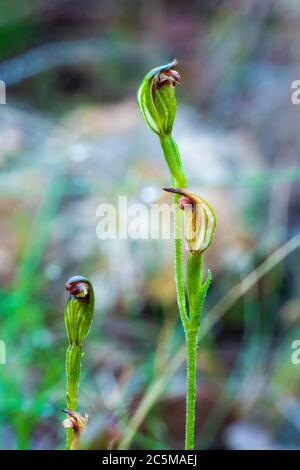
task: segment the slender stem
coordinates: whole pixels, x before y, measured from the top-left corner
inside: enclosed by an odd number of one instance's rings
[[[182,164],[181,159],[180,153],[177,145],[171,134],[165,135],[160,136],[160,142],[165,158],[167,164],[169,168],[174,186],[178,188],[186,188],[186,177],[184,169]]]
[[[182,250],[182,239],[181,235],[182,227],[181,220],[182,222],[182,216],[180,208],[176,208],[175,211],[174,223],[175,247],[175,278],[177,298],[178,307],[183,327],[185,332],[189,329],[189,320],[187,312],[186,303],[186,299],[184,285],[183,273]]]
[[[74,431],[71,429],[66,429],[66,450],[72,450],[72,444]]]
[[[80,373],[82,352],[82,348],[77,345],[69,345],[66,352],[66,397],[67,407],[69,410],[76,411],[78,390],[79,386]],[[66,449],[70,450],[72,445],[72,441],[74,434],[73,429],[68,428],[70,429],[66,429]]]
[[[185,450],[194,450],[195,420],[196,396],[196,384],[197,362],[197,330],[189,329],[186,333],[186,343],[187,365],[187,382],[186,405],[186,417],[185,440]]]
[[[185,436],[185,447],[188,451],[194,449],[195,419],[196,393],[196,374],[197,334],[199,327],[193,320],[193,312],[191,309],[189,318],[186,306],[186,299],[183,275],[182,233],[182,211],[176,207],[174,220],[175,248],[175,277],[178,307],[183,327],[185,332],[187,363],[186,419]],[[171,135],[165,136],[160,136],[160,141],[163,152],[172,177],[172,184],[177,188],[186,188],[186,178],[179,151],[176,143]],[[187,276],[187,287],[191,302],[197,290],[197,286],[201,285],[202,271],[202,257],[197,255],[190,254],[189,258]],[[178,200],[178,196],[174,196],[175,205]]]
[[[185,447],[188,450],[194,449],[195,423],[197,379],[197,341],[199,329],[200,312],[195,301],[202,285],[202,272],[203,268],[202,257],[202,253],[198,252],[189,252],[188,257],[186,279],[187,291],[189,306],[190,327],[186,335],[187,369],[187,385],[186,408],[186,424]]]
[[[185,290],[184,287],[182,253],[182,211],[176,207],[176,203],[178,200],[178,195],[174,195],[174,202],[175,209],[174,220],[174,229],[175,251],[175,281],[176,285],[177,301],[180,315],[184,330],[186,331],[188,327],[189,321],[186,306]],[[186,178],[178,147],[171,134],[160,136],[160,141],[166,162],[170,171],[172,180],[172,184],[176,187],[184,188],[186,185]]]

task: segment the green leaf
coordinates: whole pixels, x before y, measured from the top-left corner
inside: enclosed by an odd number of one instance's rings
[[[212,275],[210,270],[208,270],[208,274],[206,279],[205,281],[200,288],[191,307],[190,313],[191,317],[190,316],[191,325],[192,327],[197,328],[199,327],[200,316],[202,312],[205,300],[207,293],[208,290],[212,280]]]

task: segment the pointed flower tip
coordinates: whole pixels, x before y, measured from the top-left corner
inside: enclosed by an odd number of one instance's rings
[[[91,296],[90,295],[92,288],[92,286],[90,282],[86,277],[78,275],[74,276],[72,276],[66,283],[65,289],[69,292],[70,296],[80,299],[86,299]]]
[[[176,194],[180,195],[184,195],[185,194],[185,190],[180,188],[162,188],[163,190],[167,192]]]
[[[172,61],[166,64],[159,66],[156,67],[152,69],[146,74],[145,79],[148,78],[152,78],[157,75],[174,69],[178,64],[178,62],[176,58],[175,57]]]

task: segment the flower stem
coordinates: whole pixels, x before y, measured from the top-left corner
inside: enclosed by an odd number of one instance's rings
[[[79,385],[81,364],[82,350],[81,346],[75,345],[69,345],[66,352],[66,400],[68,409],[74,411],[76,410],[77,402],[77,398]],[[73,429],[68,428],[70,429],[66,429],[66,450],[70,450],[72,445],[72,441],[74,433]]]
[[[194,449],[195,415],[196,395],[196,364],[197,338],[198,324],[195,329],[191,310],[190,312],[190,318],[187,313],[186,299],[183,275],[182,231],[182,212],[177,206],[175,210],[174,227],[175,249],[175,279],[176,285],[177,301],[181,319],[185,334],[187,361],[186,423],[185,432],[185,448],[188,450]],[[168,166],[170,171],[174,187],[186,188],[186,178],[178,147],[171,134],[160,136],[161,146]],[[190,254],[189,259],[187,275],[189,289],[194,293],[201,280],[201,272],[202,268],[201,255],[195,254]],[[176,203],[178,199],[178,195],[174,195],[174,202]]]
[[[175,260],[175,281],[176,285],[177,301],[180,315],[184,330],[186,331],[188,327],[189,321],[187,312],[183,274],[182,235],[182,211],[176,206],[179,196],[174,194],[174,204],[175,208],[174,221]],[[160,136],[161,147],[163,151],[165,159],[171,174],[172,182],[175,187],[180,187],[184,188],[186,185],[186,178],[178,147],[171,134]]]
[[[182,215],[180,209],[176,208],[175,211],[174,227],[175,249],[175,282],[176,286],[177,302],[181,320],[185,333],[189,327],[189,320],[187,312],[186,304],[186,300],[183,275],[183,267],[182,244],[181,234],[182,226]]]
[[[194,450],[195,419],[196,395],[196,379],[197,365],[196,361],[197,357],[197,334],[198,330],[193,329],[189,329],[186,333],[185,337],[186,339],[187,368],[187,382],[186,405],[186,416],[185,439],[185,450]]]
[[[184,169],[182,164],[181,159],[180,153],[177,145],[172,135],[168,134],[169,135],[163,135],[159,136],[160,140],[161,147],[163,151],[165,158],[167,164],[171,174],[172,180],[174,187],[181,188],[186,188],[186,177]]]

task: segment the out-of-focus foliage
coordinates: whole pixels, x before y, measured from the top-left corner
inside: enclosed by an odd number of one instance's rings
[[[127,195],[129,202],[149,204],[169,200],[160,189],[170,183],[157,141],[145,128],[135,102],[136,89],[147,69],[177,57],[183,84],[178,89],[178,116],[174,130],[193,189],[213,203],[218,221],[214,244],[207,252],[208,262],[214,273],[206,315],[242,280],[277,249],[299,232],[299,108],[291,103],[291,82],[299,78],[299,33],[300,7],[296,0],[264,0],[121,2],[108,1],[2,1],[0,7],[0,79],[7,83],[7,105],[0,105],[0,339],[6,342],[8,364],[0,366],[0,448],[62,448],[64,441],[60,410],[64,405],[64,353],[66,345],[63,317],[65,280],[73,274],[85,274],[95,286],[96,306],[93,328],[86,349],[78,409],[90,414],[85,446],[92,448],[116,447],[125,440],[131,424],[137,427],[127,444],[139,448],[179,448],[183,443],[185,382],[184,368],[174,362],[183,341],[175,299],[172,259],[172,243],[168,240],[98,240],[96,209],[101,202],[118,203],[118,195]],[[197,448],[300,448],[299,387],[300,367],[291,363],[292,341],[300,339],[299,316],[299,251],[295,248],[290,256],[283,255],[280,262],[234,302],[222,303],[220,318],[202,339],[199,355],[199,411]],[[142,399],[154,396],[149,410]],[[138,426],[137,409],[143,418]]]

